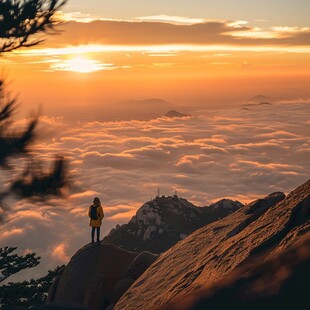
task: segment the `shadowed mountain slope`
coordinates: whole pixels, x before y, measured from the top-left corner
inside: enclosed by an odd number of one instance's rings
[[[166,304],[175,298],[182,298],[186,295],[195,293],[214,284],[230,274],[234,269],[249,262],[256,256],[260,255],[261,259],[271,259],[289,249],[298,241],[310,235],[310,179],[307,182],[296,189],[285,198],[284,193],[275,193],[247,205],[227,217],[206,226],[196,231],[160,256],[131,287],[118,302],[114,309],[157,309]]]
[[[303,309],[309,302],[308,294],[309,290],[308,285],[310,273],[310,238],[308,237],[305,241],[299,242],[296,245],[266,261],[262,261],[260,256],[252,262],[232,272],[232,274],[212,287],[195,294],[191,294],[164,306],[162,310],[216,310],[220,309],[243,310],[280,309],[284,310],[299,309]]]

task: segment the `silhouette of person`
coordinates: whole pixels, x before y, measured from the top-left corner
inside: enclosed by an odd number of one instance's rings
[[[93,203],[89,208],[88,215],[90,219],[90,224],[88,225],[92,227],[91,233],[91,237],[92,243],[94,242],[95,232],[96,229],[97,233],[97,242],[101,241],[100,240],[100,229],[104,215],[103,209],[101,205],[100,199],[97,197],[95,197],[93,201]]]

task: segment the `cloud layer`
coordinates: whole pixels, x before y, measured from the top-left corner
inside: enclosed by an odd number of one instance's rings
[[[309,113],[310,107],[308,103],[299,102],[292,104],[278,104],[236,108],[225,111],[201,111],[192,114],[197,116],[175,119],[162,118],[148,121],[98,122],[82,122],[78,124],[67,124],[61,119],[43,117],[41,121],[41,132],[47,133],[32,151],[44,161],[48,161],[51,155],[59,152],[65,154],[71,161],[72,190],[67,200],[55,199],[35,203],[25,200],[10,200],[5,203],[12,208],[0,230],[1,245],[14,245],[19,247],[21,251],[33,250],[43,257],[43,263],[38,266],[35,273],[28,271],[23,276],[36,276],[59,264],[65,263],[76,250],[89,241],[89,233],[87,209],[95,195],[101,197],[106,215],[103,226],[103,235],[107,234],[110,229],[117,224],[127,222],[139,207],[146,201],[155,196],[159,187],[162,194],[170,195],[176,190],[183,197],[198,205],[203,206],[225,197],[247,202],[275,191],[289,191],[307,180],[310,163]],[[52,123],[54,132],[48,131]]]
[[[150,16],[140,18],[136,21],[102,20],[96,20],[86,23],[72,21],[62,26],[63,32],[61,36],[51,37],[47,40],[50,43],[79,45],[93,43],[109,45],[136,45],[197,44],[204,45],[208,44],[219,45],[268,45],[297,45],[306,46],[310,44],[310,27],[273,27],[264,29],[254,26],[249,25],[246,21],[226,21],[216,20],[212,21],[194,20],[173,16]]]

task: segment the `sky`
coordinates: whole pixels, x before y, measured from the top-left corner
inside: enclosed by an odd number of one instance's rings
[[[51,116],[60,116],[64,114],[62,110],[63,102],[72,109],[88,106],[110,110],[114,104],[129,100],[140,100],[152,98],[162,99],[181,107],[220,107],[234,105],[258,94],[285,99],[309,98],[310,46],[310,29],[307,15],[310,1],[134,1],[89,1],[86,6],[84,1],[68,1],[58,18],[66,23],[58,27],[59,34],[44,36],[45,43],[28,49],[20,49],[1,58],[2,70],[12,81],[15,91],[22,95],[24,111],[39,105],[44,106],[44,112]],[[32,89],[31,85],[36,85],[36,92]]]
[[[31,147],[31,154],[47,167],[55,154],[64,154],[70,163],[71,189],[63,199],[50,197],[45,201],[32,201],[11,197],[5,201],[5,216],[0,227],[0,246],[18,246],[20,253],[35,251],[42,257],[42,263],[37,267],[24,273],[22,277],[27,278],[42,275],[49,269],[67,262],[74,252],[89,241],[87,209],[94,196],[101,197],[106,215],[102,230],[103,237],[117,224],[126,223],[143,203],[155,196],[159,187],[163,194],[171,195],[176,189],[180,195],[198,206],[206,206],[223,198],[229,198],[246,203],[275,191],[289,192],[307,180],[310,166],[310,120],[310,48],[309,1],[197,1],[94,1],[70,0],[58,17],[62,22],[56,35],[47,34],[43,44],[4,54],[0,57],[1,70],[7,78],[10,91],[18,96],[20,113],[15,116],[14,129],[24,127],[30,114],[41,112],[37,142]],[[0,170],[0,183],[3,188],[9,187],[13,172]],[[189,115],[184,118],[169,119],[162,116],[172,108]],[[26,161],[22,159],[11,163],[21,170]]]
[[[65,11],[69,12],[76,11],[110,18],[121,19],[125,19],[143,16],[165,15],[176,16],[183,16],[195,18],[222,19],[234,20],[263,21],[269,26],[309,26],[308,12],[310,9],[310,3],[306,0],[237,0],[224,0],[220,1],[216,0],[158,0],[154,1],[150,0],[145,1],[141,0],[107,0],[92,0],[88,2],[86,8],[84,0],[70,0]]]

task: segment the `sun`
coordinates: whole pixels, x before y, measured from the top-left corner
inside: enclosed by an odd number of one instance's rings
[[[110,69],[111,65],[112,64],[103,64],[95,60],[91,60],[86,58],[82,56],[77,56],[75,57],[70,59],[64,60],[59,60],[54,63],[49,68],[53,71],[67,71],[81,73],[89,73],[102,70],[106,70]]]
[[[93,60],[86,59],[82,57],[75,57],[75,58],[68,60],[66,64],[67,66],[67,70],[69,71],[83,73],[89,73],[100,70],[102,69],[100,64]]]

